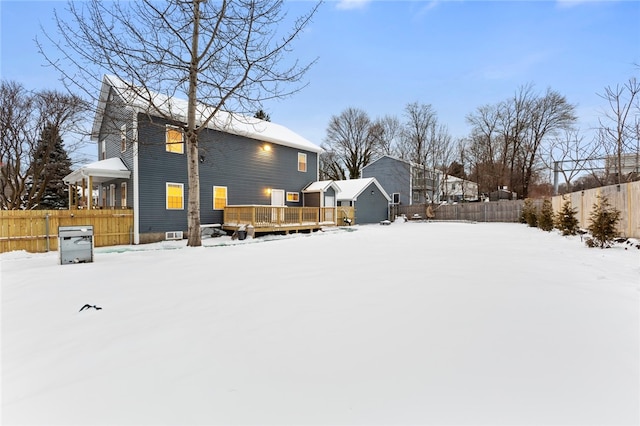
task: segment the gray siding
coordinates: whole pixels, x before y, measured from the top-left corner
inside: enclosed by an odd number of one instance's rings
[[[302,189],[318,178],[317,154],[275,144],[270,144],[270,151],[263,150],[265,142],[207,129],[200,134],[200,199],[202,223],[223,223],[222,211],[213,209],[213,186],[227,186],[227,205],[255,204],[260,205],[269,205],[271,201],[269,189],[281,189],[287,192],[298,192],[302,201]],[[187,230],[187,198],[188,188],[186,155],[165,152],[165,121],[154,119],[152,124],[147,117],[140,115],[138,124],[140,144],[138,161],[140,177],[140,233],[146,233]],[[166,182],[184,183],[185,210],[167,210],[165,204]],[[301,172],[297,170],[299,152],[307,154],[307,172]],[[302,202],[287,202],[287,206],[302,206]]]
[[[377,223],[388,218],[388,202],[386,198],[375,184],[371,182],[357,198],[355,202],[355,222],[358,224]]]
[[[411,197],[410,164],[400,160],[385,156],[366,166],[362,170],[362,178],[369,178],[374,177],[391,198],[395,192],[400,194],[400,203],[404,205],[410,205],[412,201]]]
[[[113,101],[107,103],[96,148],[98,160],[102,160],[101,153],[101,142],[105,140],[106,158],[120,158],[129,170],[133,172],[133,144],[135,136],[132,122],[133,112],[122,104],[117,96]],[[121,182],[127,181],[127,189],[126,202],[127,207],[132,207],[133,203],[133,180],[114,179],[114,180],[102,183],[98,186],[98,202],[101,207],[103,193],[109,188],[111,184],[115,184],[115,207],[122,207],[121,202]],[[120,130],[122,125],[126,125],[127,146],[124,152],[121,149],[121,145]],[[107,207],[109,202],[109,197],[107,197]]]

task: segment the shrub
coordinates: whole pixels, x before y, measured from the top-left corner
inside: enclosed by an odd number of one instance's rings
[[[590,233],[593,241],[593,246],[602,248],[609,247],[617,235],[616,227],[620,218],[621,212],[610,205],[607,198],[603,196],[597,196],[598,201],[594,204],[593,209],[590,215],[590,223],[587,229]]]
[[[578,224],[579,222],[576,216],[577,214],[577,209],[571,207],[571,203],[567,200],[563,205],[561,210],[556,214],[555,219],[555,224],[556,228],[562,232],[562,235],[576,235],[578,228]]]
[[[524,202],[523,210],[522,215],[522,221],[527,224],[531,227],[537,227],[537,209],[534,204],[532,199],[527,198]]]
[[[552,230],[554,226],[553,215],[553,209],[551,201],[548,199],[544,199],[542,206],[537,218],[538,227],[543,230],[548,232]]]

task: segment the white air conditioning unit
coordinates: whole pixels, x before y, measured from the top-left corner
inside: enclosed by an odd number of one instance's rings
[[[165,239],[168,240],[179,240],[183,239],[183,231],[171,231],[165,233]]]

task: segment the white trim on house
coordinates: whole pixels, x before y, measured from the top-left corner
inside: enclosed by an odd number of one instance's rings
[[[376,179],[372,177],[373,178],[364,178],[347,180],[335,181],[340,190],[336,195],[337,201],[357,201],[358,196],[362,194],[365,189],[372,183],[376,186],[389,203],[392,200]]]

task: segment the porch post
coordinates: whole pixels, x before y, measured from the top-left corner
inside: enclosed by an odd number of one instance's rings
[[[84,177],[82,180],[82,196],[81,203],[83,200],[86,204],[86,194],[85,189],[86,181]]]
[[[89,199],[87,204],[87,208],[89,211],[92,207],[93,197],[93,179],[91,174],[88,179],[89,179],[89,187],[88,185]]]

